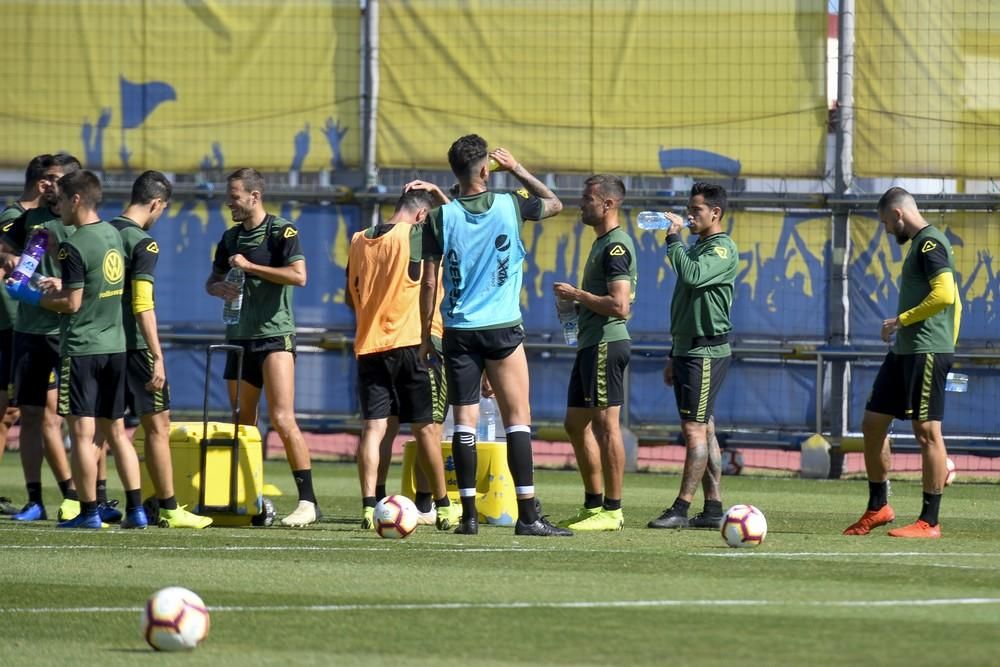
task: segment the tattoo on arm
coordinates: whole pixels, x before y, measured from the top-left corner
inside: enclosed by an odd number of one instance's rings
[[[511,173],[520,181],[531,194],[537,197],[542,201],[543,207],[542,218],[547,218],[557,214],[562,210],[563,204],[553,192],[543,183],[529,172],[519,163]]]

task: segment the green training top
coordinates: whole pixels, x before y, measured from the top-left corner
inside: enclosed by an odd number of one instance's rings
[[[619,226],[594,239],[584,270],[581,289],[598,296],[605,296],[609,294],[608,283],[616,281],[629,281],[630,285],[629,303],[633,303],[636,295],[637,275],[636,255],[632,238]],[[580,304],[579,311],[578,347],[582,349],[603,342],[611,342],[631,339],[627,330],[627,319],[601,315]]]
[[[229,258],[236,254],[241,254],[254,264],[272,267],[285,267],[304,258],[297,228],[287,220],[268,214],[264,221],[254,229],[248,230],[240,223],[225,231],[217,247],[213,264],[213,273],[224,276],[230,269]],[[239,323],[227,326],[226,333],[227,340],[243,340],[275,337],[294,334],[295,326],[292,308],[292,286],[274,283],[246,272],[243,297]]]
[[[124,216],[118,216],[109,223],[118,230],[122,238],[126,267],[124,289],[122,297],[122,314],[127,350],[139,350],[148,349],[148,344],[138,326],[133,309],[133,281],[138,280],[153,283],[159,250],[157,244],[145,230],[132,220]]]
[[[74,227],[64,225],[61,219],[46,206],[29,210],[14,220],[0,227],[0,239],[18,254],[22,252],[27,239],[39,228],[44,228],[49,234],[49,252],[46,252],[36,271],[46,277],[62,277],[61,265],[56,256],[55,248],[59,248],[75,231]],[[60,331],[60,314],[42,307],[19,302],[16,320],[14,328],[16,332],[45,335],[58,335]]]
[[[910,248],[902,267],[897,315],[909,310],[924,300],[931,290],[930,279],[946,271],[954,273],[954,253],[946,235],[934,227],[927,225],[910,242]],[[936,353],[953,353],[955,348],[955,318],[956,304],[951,304],[938,313],[919,322],[898,329],[892,350],[897,354]]]
[[[76,313],[64,315],[61,319],[60,355],[67,357],[122,353],[126,350],[121,304],[126,274],[126,262],[120,232],[107,222],[99,221],[81,227],[60,246],[59,256],[62,266],[63,289],[83,289],[81,308]]]
[[[738,248],[726,233],[718,233],[697,241],[693,246],[685,247],[678,234],[668,237],[668,256],[677,275],[677,281],[671,305],[671,332],[673,340],[671,356],[709,357],[714,358],[729,356],[732,352],[729,343],[708,346],[694,339],[730,334],[732,327],[730,316],[738,264]]]
[[[19,303],[10,297],[6,289],[0,289],[0,330],[12,329],[16,320],[17,304]],[[21,216],[26,210],[21,206],[19,202],[16,202],[0,211],[0,231],[8,223]]]

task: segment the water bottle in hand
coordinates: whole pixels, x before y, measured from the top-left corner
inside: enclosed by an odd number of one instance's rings
[[[556,301],[557,314],[564,334],[564,340],[567,345],[576,346],[578,337],[578,315],[575,302],[571,300],[557,298]]]
[[[664,213],[656,211],[641,211],[637,216],[636,220],[640,229],[649,230],[668,230],[672,224],[670,220]],[[690,227],[689,221],[683,223],[683,227]]]
[[[945,388],[947,392],[964,393],[968,391],[968,376],[964,374],[949,372],[946,377],[946,384]]]
[[[243,270],[237,267],[232,267],[226,275],[225,282],[236,286],[240,289],[238,296],[231,300],[227,300],[224,304],[223,311],[223,323],[227,325],[234,325],[239,323],[243,298],[245,275]]]
[[[497,411],[497,407],[493,398],[489,398],[481,397],[479,406],[480,410],[477,434],[477,440],[482,441],[495,441],[496,437]]]
[[[22,253],[18,264],[10,277],[11,286],[18,284],[28,287],[45,252],[48,244],[49,235],[46,229],[38,229],[29,239]]]

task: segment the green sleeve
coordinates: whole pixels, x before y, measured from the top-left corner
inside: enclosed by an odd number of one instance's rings
[[[692,287],[703,287],[732,281],[729,274],[738,262],[737,252],[723,244],[714,244],[705,252],[701,253],[693,259],[686,254],[684,243],[676,242],[669,245],[667,254],[678,277],[681,282]]]

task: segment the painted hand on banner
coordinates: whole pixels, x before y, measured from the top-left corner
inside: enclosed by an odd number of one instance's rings
[[[310,150],[310,124],[307,122],[302,130],[295,135],[294,142],[294,155],[292,163],[290,167],[290,171],[301,171],[304,161]]]
[[[349,130],[346,126],[342,128],[338,119],[335,124],[332,117],[328,117],[323,128],[323,132],[327,139],[332,153],[331,164],[332,168],[336,170],[344,167],[345,165],[342,158],[341,145],[343,137]]]

